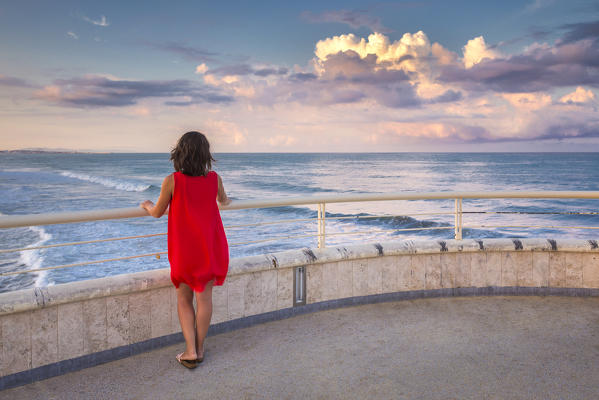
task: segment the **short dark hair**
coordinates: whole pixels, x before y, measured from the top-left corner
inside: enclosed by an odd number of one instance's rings
[[[204,134],[196,131],[191,131],[186,133],[178,140],[177,144],[172,150],[170,154],[170,158],[173,162],[175,170],[191,176],[206,176],[211,169],[211,162],[215,161],[210,152],[210,146],[208,141]]]

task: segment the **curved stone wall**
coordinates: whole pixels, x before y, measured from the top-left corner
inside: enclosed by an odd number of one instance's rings
[[[301,249],[232,260],[225,285],[214,288],[211,334],[320,309],[360,303],[437,296],[511,294],[599,295],[599,247],[596,240],[508,239],[481,240],[403,241],[321,249]],[[175,291],[170,281],[168,269],[163,269],[0,294],[0,389],[48,377],[123,357],[182,340],[176,309]],[[305,305],[294,306],[294,267],[305,267]]]

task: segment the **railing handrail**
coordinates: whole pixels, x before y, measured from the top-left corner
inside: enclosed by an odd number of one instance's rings
[[[474,192],[410,192],[346,194],[291,197],[271,199],[237,200],[226,206],[221,206],[220,210],[232,210],[313,204],[399,200],[463,199],[523,198],[547,199],[552,198],[577,199],[599,199],[599,191],[502,191]],[[100,220],[134,218],[148,216],[145,210],[136,207],[99,210],[92,210],[24,215],[8,215],[0,216],[0,228],[8,228],[94,221]]]

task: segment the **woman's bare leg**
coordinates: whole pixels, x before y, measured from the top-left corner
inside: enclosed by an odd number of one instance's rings
[[[204,342],[210,323],[212,312],[212,296],[213,280],[207,283],[203,292],[196,292],[196,301],[197,305],[196,318],[196,344],[195,342],[198,357],[203,357],[203,348]]]
[[[196,337],[195,328],[195,318],[193,304],[193,292],[191,288],[185,284],[182,283],[177,290],[177,306],[179,319],[186,344],[186,350],[180,358],[186,360],[195,360],[197,357],[195,335]]]

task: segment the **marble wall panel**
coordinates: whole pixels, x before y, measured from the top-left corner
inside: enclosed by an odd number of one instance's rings
[[[106,302],[107,298],[104,298],[87,300],[82,302],[83,318],[83,338],[84,354],[89,354],[105,350],[108,348],[107,339],[107,330],[106,317],[107,313]]]
[[[164,336],[170,334],[171,318],[170,292],[174,290],[171,286],[153,290],[150,293],[151,299],[150,324],[150,335],[152,338]]]
[[[175,287],[173,286],[171,291],[169,292],[171,313],[171,317],[170,334],[181,332],[181,328],[180,323],[178,316],[178,309],[177,292]]]
[[[332,263],[328,263],[322,264],[322,299],[324,301],[338,298],[338,262],[334,262]]]
[[[555,252],[551,252],[549,255],[549,287],[566,287],[566,253]]]
[[[532,252],[527,251],[523,252],[510,252],[516,270],[517,278],[517,285],[523,287],[532,287],[536,286],[533,277],[533,271]]]
[[[58,361],[58,316],[57,307],[46,307],[31,312],[31,340],[32,368],[56,362]]]
[[[7,315],[3,316],[0,321],[2,325],[2,330],[3,350],[1,370],[0,372],[3,376],[19,372],[30,369],[32,365],[31,340],[31,313],[26,312]]]
[[[409,290],[425,290],[426,273],[425,260],[428,255],[415,255],[411,257],[411,270],[410,283]]]
[[[378,257],[376,258],[371,258],[367,260],[367,291],[368,295],[381,294],[382,292],[383,285],[382,281],[383,277],[383,263],[387,261],[382,257]]]
[[[74,358],[84,354],[83,306],[82,302],[69,303],[58,305],[57,317],[58,325],[58,360],[64,360]]]
[[[368,295],[368,264],[367,260],[355,260],[352,262],[353,270],[353,296],[363,296]]]
[[[400,290],[398,275],[398,256],[388,256],[383,258],[382,267],[382,293],[389,293],[396,292]]]
[[[412,278],[412,264],[411,266],[412,259],[412,255],[401,255],[396,257],[397,279],[398,291],[406,291],[410,289]]]
[[[228,278],[228,297],[227,302],[229,319],[235,319],[240,318],[244,316],[245,308],[245,292],[248,280],[249,280],[249,274],[244,274],[240,275],[235,275]]]
[[[584,253],[582,256],[582,264],[583,288],[599,288],[599,254],[595,253]]]
[[[108,348],[112,348],[129,344],[129,304],[128,295],[120,295],[106,298],[106,304],[107,310],[106,314],[107,330],[107,340]]]
[[[247,316],[259,314],[263,312],[265,300],[262,293],[263,283],[263,277],[261,271],[247,274],[246,284],[244,292],[244,310],[243,315]]]
[[[518,286],[518,269],[517,256],[515,256],[515,252],[503,252],[501,259],[501,286]],[[532,280],[532,267],[530,264],[528,267],[530,271],[530,280]],[[521,272],[522,276],[524,276],[524,272]]]
[[[471,285],[474,287],[483,287],[488,286],[487,279],[487,252],[477,252],[471,254],[470,258],[471,276]]]
[[[338,291],[338,298],[343,298],[352,297],[353,293],[353,262],[349,260],[339,262],[337,267],[338,273],[337,283]]]
[[[456,283],[457,259],[457,253],[446,253],[440,253],[441,273],[441,288],[454,288]]]
[[[262,285],[262,296],[264,300],[262,313],[267,312],[273,311],[277,309],[277,271],[273,269],[271,270],[261,271]]]
[[[503,256],[501,252],[488,252],[486,255],[486,286],[502,286],[502,260]]]
[[[322,268],[322,263],[317,265],[311,265],[307,266],[306,275],[306,303],[313,303],[323,301],[323,284],[322,279],[323,275]]]
[[[288,308],[293,306],[293,278],[294,268],[285,268],[277,270],[277,309],[281,309]]]
[[[471,279],[471,253],[456,253],[455,287],[468,287],[472,286]]]
[[[149,339],[151,336],[151,291],[145,291],[129,295],[129,337],[130,343],[134,343]]]
[[[439,254],[430,254],[424,256],[425,270],[425,287],[427,290],[434,289],[441,289],[441,260]]]
[[[532,285],[535,287],[549,287],[550,263],[549,258],[551,253],[545,252],[532,252]]]
[[[577,288],[583,288],[583,262],[581,253],[566,253],[566,287]]]
[[[212,299],[213,303],[213,312],[211,322],[213,324],[215,324],[229,320],[228,319],[228,283],[226,282],[221,286],[213,286],[213,295]]]

